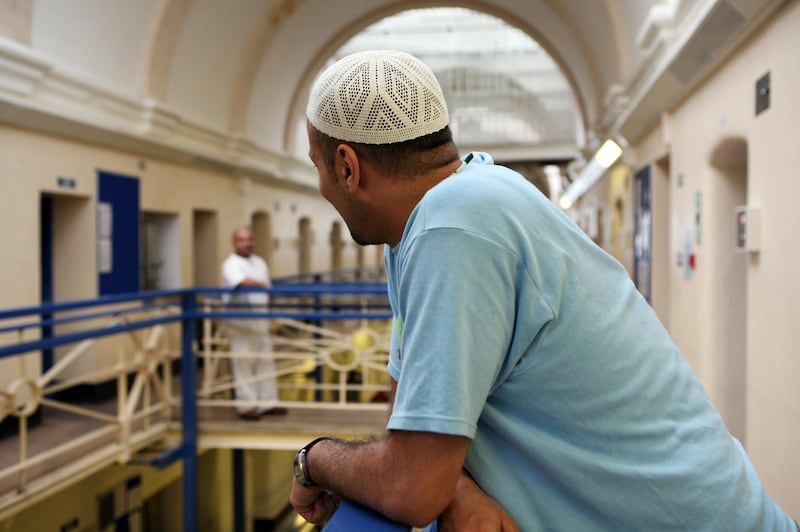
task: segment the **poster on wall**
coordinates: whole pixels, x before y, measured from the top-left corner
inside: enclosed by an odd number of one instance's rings
[[[633,273],[635,285],[649,303],[651,296],[651,241],[652,237],[651,224],[652,217],[651,206],[651,169],[649,165],[636,172],[634,176],[634,263]]]

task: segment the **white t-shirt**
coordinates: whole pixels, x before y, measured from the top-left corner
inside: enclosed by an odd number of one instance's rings
[[[261,257],[254,255],[245,258],[232,252],[222,264],[222,278],[225,287],[236,287],[247,278],[270,284],[269,270],[266,263]],[[254,291],[243,293],[224,294],[223,299],[230,311],[238,312],[247,311],[251,309],[260,312],[266,311],[269,300],[268,294]],[[267,319],[260,318],[253,319],[236,319],[227,321],[227,325],[234,329],[244,329],[250,332],[267,333],[269,324]]]

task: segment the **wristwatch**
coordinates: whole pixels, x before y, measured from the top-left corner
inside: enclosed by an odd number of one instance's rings
[[[306,454],[316,444],[323,440],[331,439],[327,437],[321,437],[312,441],[299,450],[296,455],[293,462],[293,468],[294,476],[298,483],[305,487],[312,487],[317,485],[311,478],[309,474],[306,462]]]

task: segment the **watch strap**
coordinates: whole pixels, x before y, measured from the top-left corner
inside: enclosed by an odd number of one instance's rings
[[[313,446],[322,441],[332,439],[328,437],[320,437],[305,445],[304,447],[299,450],[295,457],[294,463],[295,477],[302,486],[307,487],[317,486],[317,484],[312,480],[307,467],[306,458],[308,452]]]

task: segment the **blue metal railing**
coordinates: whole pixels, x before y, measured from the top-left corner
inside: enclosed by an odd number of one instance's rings
[[[45,350],[78,342],[171,323],[181,324],[181,351],[180,356],[182,437],[180,446],[162,455],[164,465],[180,459],[183,463],[183,509],[184,531],[197,531],[197,450],[198,422],[196,398],[197,374],[194,346],[197,322],[202,319],[259,318],[289,318],[312,321],[358,319],[385,320],[391,317],[386,297],[386,285],[381,282],[365,282],[349,281],[336,283],[277,282],[271,289],[247,288],[236,292],[268,292],[273,303],[273,307],[262,312],[250,310],[237,311],[229,307],[222,311],[204,311],[199,309],[198,297],[231,294],[231,288],[203,287],[106,296],[95,299],[45,304],[20,308],[0,310],[0,325],[5,321],[25,320],[0,326],[0,337],[8,338],[12,332],[19,336],[0,346],[0,359]],[[24,340],[22,336],[29,331],[41,331],[43,326],[71,325],[104,317],[128,316],[134,316],[127,322]],[[134,314],[154,309],[169,311],[165,316],[137,318]],[[359,298],[348,302],[347,296]],[[116,308],[96,310],[111,306]]]

